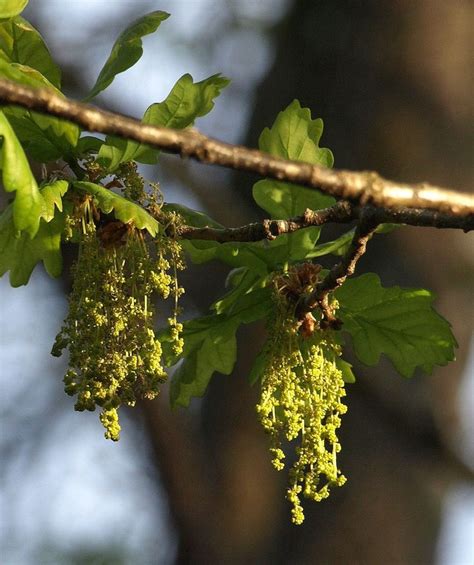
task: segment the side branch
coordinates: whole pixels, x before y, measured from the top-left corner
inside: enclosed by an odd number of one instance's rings
[[[333,266],[324,279],[316,286],[314,290],[298,308],[298,313],[300,317],[319,306],[323,315],[321,326],[336,329],[340,327],[341,323],[335,316],[329,302],[329,293],[340,287],[348,277],[354,274],[356,265],[359,260],[365,252],[367,244],[370,239],[379,225],[373,212],[369,210],[363,213],[358,223],[350,246],[340,262]]]
[[[195,159],[201,162],[256,173],[262,176],[318,189],[337,198],[347,200],[355,204],[391,208],[403,207],[435,210],[457,216],[474,216],[474,196],[426,184],[410,184],[393,182],[384,179],[374,172],[357,172],[328,169],[302,162],[281,159],[262,152],[241,146],[228,144],[205,136],[193,129],[179,130],[146,125],[137,120],[118,114],[98,109],[93,106],[64,98],[47,89],[33,89],[0,78],[0,103],[14,104],[69,120],[89,131],[115,135],[150,145],[168,152]]]
[[[347,223],[354,219],[355,210],[348,202],[342,201],[331,207],[315,211],[307,209],[303,215],[287,219],[276,220],[266,219],[261,222],[255,222],[240,227],[230,228],[219,228],[205,227],[199,228],[186,225],[177,228],[176,235],[184,239],[212,240],[220,243],[231,242],[254,242],[264,240],[272,240],[283,234],[292,233],[304,228],[319,226],[330,222],[341,223]]]
[[[194,227],[187,225],[179,226],[174,234],[182,239],[215,241],[220,243],[233,242],[253,242],[265,240],[272,240],[281,235],[294,232],[308,227],[321,226],[327,223],[348,223],[367,214],[378,224],[388,223],[441,228],[461,229],[467,232],[474,229],[474,216],[453,216],[449,214],[428,210],[405,208],[394,210],[382,208],[353,206],[348,201],[341,201],[330,207],[315,211],[307,209],[303,215],[287,219],[272,220],[268,219],[233,228]]]

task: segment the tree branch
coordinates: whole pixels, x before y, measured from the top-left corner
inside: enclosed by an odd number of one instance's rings
[[[453,216],[449,214],[428,210],[405,208],[394,210],[383,208],[352,206],[348,201],[341,201],[330,207],[316,211],[307,209],[302,215],[287,219],[281,219],[275,220],[267,219],[238,227],[229,228],[195,227],[187,225],[178,226],[175,234],[182,239],[215,241],[220,243],[231,242],[254,242],[264,240],[272,240],[283,234],[290,233],[309,227],[319,226],[329,223],[348,223],[363,216],[365,214],[369,214],[377,224],[387,223],[429,227],[462,229],[467,232],[474,229],[474,216]]]
[[[347,251],[339,263],[333,266],[327,275],[321,282],[317,284],[314,290],[298,307],[298,315],[301,319],[304,315],[319,306],[323,315],[321,323],[321,327],[325,328],[330,327],[334,329],[339,329],[342,323],[335,316],[332,308],[329,302],[329,293],[340,287],[348,277],[354,274],[356,265],[359,260],[365,252],[367,244],[379,224],[373,211],[365,209],[362,213],[358,223],[351,243]]]
[[[168,152],[195,159],[201,162],[256,173],[262,176],[318,189],[337,198],[344,199],[356,204],[390,208],[403,207],[435,210],[457,216],[474,216],[474,196],[426,184],[412,184],[392,182],[384,179],[374,172],[357,172],[328,169],[302,162],[281,159],[262,152],[241,146],[228,144],[205,136],[193,129],[177,130],[143,124],[138,120],[114,113],[98,109],[93,106],[64,98],[47,89],[33,89],[0,78],[0,100],[5,104],[15,104],[74,122],[89,131],[115,135],[144,143]]]
[[[302,215],[287,219],[276,220],[266,219],[261,222],[255,222],[240,227],[230,228],[219,228],[205,227],[199,228],[186,225],[178,227],[176,235],[184,239],[212,240],[220,243],[229,242],[254,242],[264,240],[272,240],[283,234],[292,233],[304,228],[319,226],[329,222],[346,223],[354,219],[354,209],[348,202],[342,201],[330,207],[316,211],[308,209]]]

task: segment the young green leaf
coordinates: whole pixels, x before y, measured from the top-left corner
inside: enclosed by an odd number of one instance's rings
[[[321,119],[312,120],[310,110],[306,108],[301,108],[300,103],[295,99],[285,110],[279,113],[271,129],[265,127],[259,139],[259,149],[278,157],[306,162],[326,167],[333,167],[333,155],[329,149],[319,147],[319,143],[323,129],[323,123]],[[255,183],[253,190],[253,196],[258,205],[269,213],[272,218],[279,219],[291,217],[303,213],[308,208],[315,210],[328,206],[334,202],[333,198],[317,191],[286,183],[266,179]]]
[[[268,262],[271,258],[268,253],[268,245],[266,248],[263,243],[252,243],[230,242],[220,244],[212,241],[190,240],[183,240],[182,245],[192,261],[197,264],[208,262],[212,260],[218,260],[234,268],[245,266],[250,267],[262,276],[268,275]]]
[[[346,251],[350,245],[354,235],[354,228],[339,237],[335,240],[327,242],[322,244],[316,245],[312,251],[306,256],[309,258],[314,258],[326,255],[331,254],[338,256],[342,256]]]
[[[309,258],[314,258],[330,254],[341,256],[346,253],[353,239],[355,229],[351,229],[343,234],[335,240],[331,241],[315,246],[313,250],[305,257]],[[382,234],[389,233],[399,226],[395,224],[380,224],[374,232]]]
[[[3,109],[17,136],[28,153],[35,159],[41,162],[56,160],[73,152],[78,140],[80,131],[78,126],[70,122],[35,112],[31,112],[24,108],[13,106],[8,106]],[[43,87],[51,89],[57,94],[62,96],[61,92],[57,89],[37,70],[27,66],[15,63],[9,63],[0,58],[0,76],[27,86],[35,88]]]
[[[13,17],[17,15],[22,12],[28,3],[29,0],[2,0],[0,7],[0,19],[9,18]]]
[[[247,324],[266,316],[271,306],[270,290],[266,288],[260,288],[242,296],[236,301],[223,313],[192,320],[184,323],[184,349],[180,357],[184,357],[184,361],[174,375],[170,391],[172,405],[188,406],[191,397],[203,395],[214,372],[230,374],[236,361],[236,342],[235,335],[240,324]],[[162,342],[165,361],[168,366],[175,364],[179,360],[171,351],[166,340],[168,332],[164,331],[159,338]]]
[[[399,373],[406,377],[411,377],[416,367],[421,367],[426,373],[431,373],[434,365],[444,365],[455,359],[454,350],[457,344],[447,321],[432,308],[433,296],[429,291],[421,289],[403,289],[397,286],[388,288],[382,287],[378,276],[372,272],[345,282],[343,286],[334,293],[340,304],[338,315],[343,323],[343,329],[351,335],[355,352],[360,360],[368,365],[376,365],[382,352],[390,359]]]
[[[239,299],[256,288],[264,286],[265,277],[261,277],[253,270],[246,267],[239,267],[230,272],[233,273],[240,271],[238,276],[233,275],[236,280],[232,283],[233,288],[221,298],[212,305],[212,309],[218,314],[231,312],[234,305]]]
[[[62,199],[68,188],[68,181],[64,180],[56,180],[43,185],[40,190],[42,196],[44,200],[44,206],[42,218],[46,222],[50,222],[55,215],[55,207],[61,212],[63,211]]]
[[[157,235],[159,224],[145,209],[129,200],[100,185],[94,183],[81,181],[77,181],[72,183],[75,189],[92,194],[100,210],[107,214],[113,211],[116,218],[124,223],[132,223],[137,229],[145,229],[153,236]]]
[[[44,202],[23,150],[8,120],[0,110],[0,137],[2,141],[0,151],[0,167],[2,171],[2,178],[4,189],[8,192],[15,192],[15,198],[11,212],[14,225],[16,231],[26,231],[30,237],[34,237],[38,230],[41,216],[43,212]]]
[[[83,155],[89,153],[98,153],[100,149],[104,142],[104,141],[94,136],[87,136],[87,135],[79,138],[76,149],[76,153],[79,155]]]
[[[234,321],[226,320],[222,323],[215,323],[202,332],[202,339],[197,347],[193,348],[186,357],[183,363],[174,374],[170,389],[170,398],[172,406],[180,406],[187,407],[192,397],[201,397],[205,392],[213,373],[217,371],[223,374],[230,374],[234,366],[236,359],[237,347],[235,334],[237,327]]]
[[[202,81],[194,83],[191,75],[185,74],[179,79],[166,99],[162,102],[153,104],[146,110],[142,122],[149,125],[162,126],[177,129],[182,129],[193,124],[196,119],[205,115],[211,111],[214,106],[213,100],[218,96],[223,88],[228,84],[229,80],[219,74],[214,75]],[[157,162],[159,151],[146,145],[112,136],[108,136],[99,153],[99,161],[111,171],[116,169],[120,163],[135,160],[143,163],[152,164]]]
[[[52,59],[49,51],[43,39],[37,30],[27,21],[19,16],[18,16],[6,21],[0,22],[0,58],[10,63],[17,63],[28,66],[35,69],[48,79],[51,84],[58,88],[60,87],[61,74],[59,68]]]
[[[13,206],[9,205],[0,216],[0,276],[10,270],[10,284],[14,287],[26,285],[35,266],[39,261],[43,261],[46,270],[51,277],[58,277],[62,272],[62,257],[60,249],[61,235],[64,228],[67,209],[63,211],[63,206],[61,198],[67,190],[68,185],[67,181],[59,180],[46,185],[40,190],[45,202],[45,212],[40,222],[38,231],[32,240],[26,233],[18,233],[13,220]]]
[[[110,54],[93,87],[85,100],[89,101],[110,85],[113,81],[116,75],[125,71],[131,67],[139,60],[143,53],[142,38],[156,31],[160,24],[169,17],[168,13],[161,11],[154,11],[136,20],[122,32],[114,44]]]

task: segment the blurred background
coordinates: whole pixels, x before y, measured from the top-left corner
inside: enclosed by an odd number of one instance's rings
[[[195,400],[189,410],[169,411],[166,389],[161,399],[129,412],[122,410],[122,434],[119,444],[106,441],[96,414],[73,412],[73,400],[63,393],[64,360],[50,357],[50,346],[66,312],[69,277],[53,282],[38,266],[28,286],[11,290],[6,277],[0,280],[1,339],[0,518],[1,561],[7,565],[66,564],[170,565],[175,564],[413,564],[466,565],[474,563],[474,361],[472,331],[473,238],[462,233],[408,227],[373,240],[358,272],[377,270],[385,285],[424,286],[437,292],[437,309],[450,320],[459,343],[458,362],[408,381],[399,377],[385,359],[374,369],[354,364],[358,382],[348,387],[348,412],[343,421],[341,466],[349,481],[322,504],[306,503],[304,526],[292,526],[285,494],[286,475],[272,470],[267,442],[254,414],[258,391],[245,380],[255,354],[262,344],[262,328],[247,326],[239,337],[240,355],[232,376],[215,375],[205,398]],[[375,169],[386,177],[409,181],[428,181],[467,191],[472,185],[472,54],[473,4],[468,0],[365,0],[159,0],[46,0],[31,2],[24,15],[40,30],[63,70],[64,90],[78,99],[91,87],[117,36],[130,21],[156,8],[173,14],[154,35],[144,38],[144,56],[134,68],[120,76],[95,103],[139,118],[149,104],[163,99],[181,75],[189,71],[197,81],[219,71],[233,80],[210,115],[197,123],[202,132],[224,140],[256,146],[259,134],[294,97],[326,123],[322,145],[333,149],[337,168]],[[228,226],[254,220],[259,213],[251,201],[252,177],[163,156],[159,165],[141,170],[148,179],[159,180],[167,201],[180,201],[204,211]],[[187,316],[206,312],[210,303],[223,291],[226,270],[214,264],[188,268],[184,276]]]

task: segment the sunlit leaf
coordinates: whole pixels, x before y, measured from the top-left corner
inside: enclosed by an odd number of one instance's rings
[[[143,52],[142,41],[142,37],[151,34],[160,26],[161,22],[165,20],[169,17],[168,13],[161,11],[154,11],[136,20],[122,32],[114,44],[111,52],[99,75],[95,84],[86,98],[86,101],[91,100],[112,83],[116,75],[125,71],[134,65],[141,57]]]
[[[65,180],[56,180],[43,185],[40,191],[44,201],[44,205],[42,217],[47,223],[52,220],[55,214],[55,208],[61,212],[63,211],[63,203],[62,198],[67,191],[69,183]]]
[[[80,130],[77,125],[67,121],[35,112],[31,112],[25,108],[14,106],[6,106],[4,110],[17,136],[25,149],[32,157],[41,162],[56,160],[63,156],[72,154],[79,137]],[[15,63],[9,63],[0,58],[0,76],[33,88],[48,88],[60,96],[64,95],[57,89],[37,70],[27,66]]]
[[[60,87],[61,73],[59,68],[52,59],[49,51],[43,39],[37,30],[27,21],[18,15],[17,17],[6,21],[0,22],[0,58],[10,63],[17,63],[28,66],[39,71],[42,75],[48,79],[51,84],[58,88]]]
[[[67,181],[59,180],[46,185],[40,190],[45,202],[43,218],[40,222],[38,231],[32,240],[26,233],[19,233],[15,226],[13,218],[13,205],[9,205],[0,216],[0,276],[10,270],[10,284],[14,287],[27,284],[34,268],[38,262],[42,261],[48,274],[53,277],[58,277],[62,270],[62,257],[60,248],[61,238],[65,223],[66,211],[63,207],[62,198],[67,189],[68,185]]]
[[[12,217],[16,231],[26,231],[32,238],[37,233],[39,226],[40,218],[43,212],[44,202],[23,150],[9,122],[4,113],[0,111],[0,132],[1,144],[0,167],[2,171],[3,186],[6,191],[16,193],[12,209]]]
[[[157,235],[159,224],[145,209],[129,200],[100,185],[89,182],[78,181],[73,183],[73,188],[93,195],[99,209],[105,213],[109,213],[113,211],[116,218],[124,223],[132,223],[137,229],[145,229],[153,236]]]
[[[306,108],[301,108],[300,103],[295,99],[285,110],[279,113],[272,127],[264,129],[259,139],[259,149],[278,157],[310,163],[326,167],[333,167],[333,156],[329,149],[319,147],[319,143],[323,129],[323,123],[321,119],[312,120],[310,110]],[[315,210],[328,206],[334,202],[333,198],[316,190],[304,188],[296,185],[266,179],[255,183],[253,190],[253,196],[258,205],[269,213],[274,219],[283,219],[304,213],[306,207]]]
[[[404,289],[397,286],[386,288],[382,287],[379,277],[372,272],[345,282],[343,286],[334,293],[340,304],[338,315],[343,322],[343,329],[351,335],[355,352],[359,359],[368,365],[377,365],[381,354],[385,354],[392,362],[399,373],[406,377],[411,377],[416,367],[421,367],[426,373],[431,373],[434,365],[444,365],[455,359],[454,350],[457,345],[448,322],[432,308],[433,296],[429,291],[421,289]]]
[[[149,125],[168,127],[176,129],[182,129],[193,124],[197,118],[205,115],[211,111],[214,105],[213,101],[230,81],[218,74],[197,83],[193,82],[191,75],[187,74],[179,79],[166,99],[162,102],[153,104],[146,110],[142,122]],[[120,163],[135,160],[143,163],[152,164],[157,162],[159,151],[146,145],[112,136],[108,136],[99,153],[99,162],[107,167],[109,171],[115,170]]]
[[[2,0],[0,7],[0,19],[13,17],[21,13],[27,5],[29,0]]]

